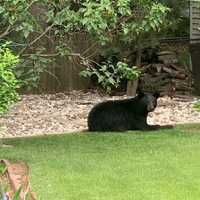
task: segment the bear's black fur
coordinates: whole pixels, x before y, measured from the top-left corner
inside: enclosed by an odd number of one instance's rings
[[[89,131],[116,131],[137,130],[154,130],[160,127],[159,125],[147,125],[147,117],[148,113],[153,111],[157,105],[157,100],[159,96],[159,93],[141,93],[133,98],[123,100],[119,100],[107,101],[100,103],[93,107],[88,116],[88,125]]]

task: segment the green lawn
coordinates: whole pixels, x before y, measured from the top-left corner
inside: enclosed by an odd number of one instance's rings
[[[31,184],[33,189],[42,200],[196,200],[200,198],[200,124],[192,125],[179,126],[172,130],[168,130],[153,132],[142,132],[87,134],[70,134],[55,136],[36,138],[6,140],[6,143],[14,146],[11,148],[0,148],[0,158],[4,158],[14,160],[24,160],[29,164],[31,171]]]

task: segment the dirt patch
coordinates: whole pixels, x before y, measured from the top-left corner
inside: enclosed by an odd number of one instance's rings
[[[87,128],[87,116],[89,111],[93,105],[104,100],[111,99],[122,99],[127,97],[125,96],[109,96],[104,94],[100,94],[96,92],[87,92],[73,91],[69,93],[61,93],[46,95],[22,95],[20,101],[5,115],[0,118],[0,122],[1,128],[0,137],[6,137],[29,136],[33,135],[56,134],[67,132],[80,131]],[[193,104],[197,99],[192,96],[180,96],[172,98],[169,97],[163,97],[159,99],[158,106],[154,112],[149,114],[148,121],[151,124],[159,124],[161,125],[170,124],[189,123],[200,122],[200,112],[198,112],[193,108]]]

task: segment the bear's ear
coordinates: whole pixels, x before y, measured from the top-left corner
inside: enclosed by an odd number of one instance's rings
[[[158,92],[156,92],[152,95],[156,98],[159,98],[160,97],[160,93]]]
[[[144,97],[145,93],[144,95],[144,92],[140,91],[138,93],[138,97],[140,98]]]

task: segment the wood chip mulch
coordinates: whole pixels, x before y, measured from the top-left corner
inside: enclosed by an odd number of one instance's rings
[[[92,106],[99,102],[110,99],[119,99],[126,98],[126,96],[110,96],[93,91],[87,92],[73,91],[69,93],[61,93],[45,95],[22,95],[20,101],[6,114],[0,117],[0,138],[32,136],[35,135],[43,135],[65,133],[80,131],[87,129],[87,115]],[[169,124],[192,123],[200,122],[200,112],[193,108],[193,105],[197,98],[190,96],[179,96],[171,98],[166,96],[159,99],[158,106],[154,112],[149,114],[148,121],[151,124],[158,124],[162,125]]]

